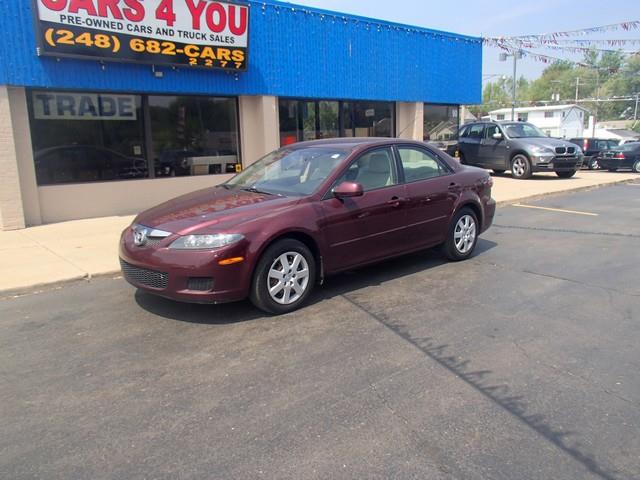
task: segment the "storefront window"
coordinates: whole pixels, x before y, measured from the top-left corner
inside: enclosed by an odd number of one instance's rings
[[[432,143],[442,148],[454,143],[457,141],[459,125],[459,106],[424,104],[424,141]]]
[[[239,156],[236,99],[227,98],[154,96],[77,92],[55,92],[34,90],[29,92],[28,99],[37,183],[41,185],[150,178],[165,176],[202,175],[236,172]]]
[[[362,137],[389,137],[393,136],[393,103],[383,102],[344,102],[344,116],[345,136]]]
[[[180,96],[148,96],[151,125],[151,132],[156,176],[177,176],[234,173],[239,162],[236,106],[235,99]]]
[[[366,102],[316,101],[279,99],[279,112],[281,145],[288,145],[297,142],[325,138],[348,137],[391,137],[395,134],[394,115],[394,102]]]
[[[145,178],[149,175],[144,152],[144,133],[141,97],[132,95],[106,95],[62,92],[32,91],[28,97],[36,174],[38,185]]]

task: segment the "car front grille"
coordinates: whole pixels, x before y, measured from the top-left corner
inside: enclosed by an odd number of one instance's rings
[[[144,245],[141,246],[142,248],[147,247],[155,247],[159,245],[164,239],[165,238],[153,237],[148,237]]]
[[[570,154],[568,155],[573,155],[577,152],[576,151],[575,147],[556,147],[555,150],[556,154],[563,155]]]
[[[168,282],[168,273],[160,272],[135,266],[128,263],[121,259],[120,260],[121,268],[124,275],[127,280],[135,284],[146,286],[150,288],[163,290],[167,288]]]

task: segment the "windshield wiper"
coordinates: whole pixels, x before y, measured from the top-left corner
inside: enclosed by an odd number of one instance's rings
[[[252,186],[243,188],[240,190],[247,191],[253,193],[264,194],[272,196],[282,196],[282,195],[258,189],[255,185]]]

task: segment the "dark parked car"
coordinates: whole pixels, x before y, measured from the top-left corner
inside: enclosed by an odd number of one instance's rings
[[[420,142],[390,139],[364,139],[353,138],[306,142],[285,147],[268,155],[225,183],[177,198],[140,214],[121,236],[120,257],[124,277],[134,286],[159,295],[188,302],[213,303],[236,301],[249,297],[256,306],[265,311],[278,314],[294,310],[304,303],[316,283],[321,282],[325,276],[389,258],[439,245],[451,260],[464,260],[472,254],[479,234],[489,228],[494,218],[495,202],[491,197],[492,179],[484,170],[463,166],[447,155]]]
[[[534,172],[555,172],[560,178],[571,178],[582,166],[582,153],[579,147],[569,142],[548,137],[534,125],[524,122],[487,122],[468,123],[461,129],[458,144],[458,153],[461,163],[491,169],[500,174],[510,169],[514,179],[529,179]]]
[[[601,152],[617,147],[619,143],[619,140],[592,138],[573,138],[568,141],[573,143],[581,148],[584,155],[583,166],[587,167],[591,170],[599,168],[597,158]]]
[[[627,143],[623,145],[601,153],[598,158],[598,162],[601,168],[614,172],[621,169],[630,169],[640,174],[640,142],[636,143]]]

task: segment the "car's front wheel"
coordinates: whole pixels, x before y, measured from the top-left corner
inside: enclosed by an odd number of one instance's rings
[[[557,176],[561,178],[569,178],[573,177],[576,173],[576,171],[564,171],[560,172],[556,172]]]
[[[517,154],[512,160],[511,165],[511,169],[513,178],[520,179],[527,179],[531,177],[532,173],[531,168],[531,164],[529,160],[526,156],[522,154]]]
[[[476,245],[479,232],[479,225],[477,217],[473,210],[469,208],[462,208],[454,217],[449,230],[446,241],[443,245],[443,251],[446,257],[453,261],[460,261],[469,258],[472,254]]]
[[[275,314],[285,314],[300,308],[305,302],[311,293],[315,284],[316,274],[316,263],[313,254],[305,244],[293,239],[283,239],[270,246],[261,257],[255,271],[250,296],[251,302],[258,308],[268,313]]]

